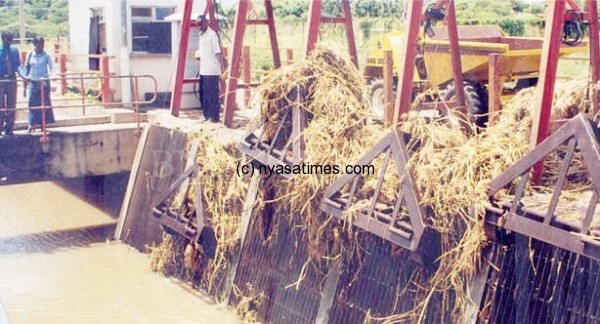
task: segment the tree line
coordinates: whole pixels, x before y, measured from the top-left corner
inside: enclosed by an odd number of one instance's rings
[[[38,35],[54,39],[67,36],[68,32],[68,0],[24,0],[25,31],[28,38]],[[11,32],[19,36],[19,0],[0,0],[0,30]]]

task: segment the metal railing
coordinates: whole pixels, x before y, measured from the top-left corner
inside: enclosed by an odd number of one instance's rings
[[[81,108],[84,116],[86,113],[86,106],[102,107],[106,108],[111,107],[130,107],[134,109],[137,128],[136,135],[141,134],[141,126],[140,109],[141,105],[153,103],[156,99],[158,90],[157,80],[151,75],[104,76],[100,75],[90,76],[83,76],[86,74],[95,74],[88,72],[79,72],[75,73],[69,73],[69,75],[81,75],[78,77],[65,77],[65,76],[26,81],[19,79],[8,79],[0,80],[0,86],[4,83],[41,83],[40,88],[41,106],[25,107],[0,108],[0,112],[11,112],[16,114],[17,111],[22,111],[41,110],[41,130],[42,132],[41,143],[48,143],[47,125],[46,114],[49,109],[70,109]],[[115,102],[97,101],[101,94],[90,96],[87,95],[89,88],[86,89],[86,81],[92,80],[96,80],[102,83],[111,79],[128,79],[131,81],[134,100],[130,102]],[[54,81],[78,81],[80,97],[64,98],[59,97],[52,100],[55,102],[65,102],[66,104],[46,106],[46,96],[50,95],[46,92],[45,83]],[[152,97],[148,100],[140,100],[139,93],[139,79],[144,79],[148,80],[152,83],[153,87]],[[73,101],[79,102],[75,104],[69,104]],[[25,102],[19,101],[20,105]]]

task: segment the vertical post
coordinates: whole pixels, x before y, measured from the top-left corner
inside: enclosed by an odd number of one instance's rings
[[[66,61],[66,57],[65,53],[60,55],[59,64],[61,83],[61,94],[65,95],[67,88],[66,74],[67,72]]]
[[[280,57],[279,48],[275,25],[273,9],[271,0],[265,0],[264,2],[267,20],[270,41],[273,59],[275,69],[281,68],[281,61]]]
[[[223,101],[225,100],[226,86],[227,86],[225,77],[222,74],[221,77],[219,81],[220,82],[219,84],[220,100]],[[228,50],[225,46],[222,50],[223,57],[227,62],[228,60]]]
[[[60,43],[59,44],[58,42],[54,44],[54,63],[58,63],[58,61],[60,53]],[[60,37],[59,40],[60,41]]]
[[[342,271],[341,261],[338,259],[330,263],[325,279],[325,282],[322,295],[316,317],[315,322],[317,324],[325,324],[330,322],[331,318],[329,315],[329,313],[336,299],[337,288]]]
[[[394,112],[393,108],[394,104],[393,81],[393,51],[389,50],[384,52],[383,71],[383,89],[384,93],[383,97],[384,109],[384,120],[387,126],[393,124],[393,116]]]
[[[419,29],[423,4],[423,0],[415,0],[409,2],[408,13],[409,15],[407,23],[407,33],[401,54],[401,58],[400,62],[402,67],[402,74],[399,79],[397,88],[398,92],[396,98],[393,123],[400,122],[402,115],[408,112],[412,98],[412,94],[413,80],[418,43]]]
[[[356,67],[358,67],[358,62],[356,45],[355,41],[354,28],[352,22],[352,17],[350,4],[349,0],[341,0],[342,14],[345,26],[346,32],[346,36],[348,44],[348,49],[352,60]]]
[[[82,115],[86,115],[86,94],[84,80],[84,72],[81,72],[80,75],[80,89],[82,105]]]
[[[140,118],[140,109],[139,90],[139,86],[138,77],[139,76],[135,75],[133,76],[134,80],[134,103],[133,105],[135,110],[136,120],[137,130],[136,128],[135,135],[137,136],[141,135]]]
[[[181,28],[181,33],[176,73],[174,81],[170,110],[172,115],[178,117],[181,105],[181,100],[183,85],[183,80],[185,76],[185,64],[187,57],[187,52],[188,46],[193,4],[193,0],[185,0]]]
[[[458,34],[457,30],[454,0],[450,0],[448,3],[447,12],[447,18],[446,18],[448,29],[449,43],[455,87],[456,99],[458,106],[465,113],[471,117],[465,103],[465,98],[462,68],[460,57],[460,52],[458,40]]]
[[[289,65],[293,63],[294,59],[294,53],[292,48],[288,48],[286,51],[286,64]]]
[[[598,7],[597,0],[587,0],[586,2],[587,8],[589,29],[590,62],[592,73],[592,83],[597,84],[600,79],[600,44],[599,35],[600,31],[598,19]],[[593,113],[599,112],[599,104],[598,91],[594,91],[592,94]]]
[[[322,7],[322,0],[314,0],[310,1],[309,10],[308,29],[306,42],[305,47],[305,56],[308,56],[315,48],[318,38],[318,33],[320,24]]]
[[[546,27],[539,72],[540,71],[539,83],[541,86],[538,90],[533,113],[532,130],[530,144],[532,149],[544,140],[548,135],[551,114],[558,61],[558,57],[562,36],[562,32],[565,8],[565,0],[555,0],[553,1],[548,1],[548,5],[546,19]],[[534,166],[532,180],[536,183],[540,183],[543,167],[543,161],[540,161]]]
[[[219,31],[219,27],[218,22],[216,18],[214,3],[214,0],[207,0],[206,2],[206,6],[204,11],[204,15],[208,14],[209,16],[209,26],[214,30],[218,32]]]
[[[25,40],[26,36],[25,31],[25,19],[24,4],[25,0],[19,0],[18,6],[19,12],[19,31],[20,45],[25,44]]]
[[[101,82],[102,88],[102,101],[104,104],[108,104],[112,103],[112,98],[110,86],[110,78],[109,57],[104,54],[101,58],[101,74],[102,78]]]
[[[42,127],[42,134],[41,143],[44,144],[48,142],[46,126],[46,108],[45,99],[47,94],[45,92],[45,82],[48,82],[47,81],[40,81],[41,100],[42,104],[41,108],[42,122],[41,129]]]
[[[483,305],[486,289],[486,284],[492,270],[490,264],[493,251],[489,248],[483,252],[483,262],[478,272],[466,283],[468,292],[471,302],[467,303],[465,310],[465,324],[475,324],[478,322],[480,311]]]
[[[246,85],[244,92],[244,107],[249,108],[250,96],[251,95],[249,85],[251,81],[251,77],[250,56],[250,46],[244,46],[242,52],[242,76],[243,80]]]
[[[234,28],[233,40],[230,67],[225,96],[225,106],[224,123],[227,127],[231,127],[233,123],[233,118],[236,107],[236,100],[238,80],[240,76],[240,59],[246,25],[246,19],[248,10],[249,0],[240,0],[238,4],[238,9],[236,13],[236,18]]]
[[[501,106],[501,99],[503,79],[500,73],[500,58],[499,54],[494,53],[489,55],[489,62],[488,101],[489,123],[490,126],[494,124],[497,120],[499,116],[498,114],[500,110]]]

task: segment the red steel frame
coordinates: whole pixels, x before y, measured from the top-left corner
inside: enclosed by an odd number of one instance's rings
[[[320,25],[325,23],[334,24],[343,24],[346,32],[346,36],[348,44],[348,50],[354,64],[358,67],[357,52],[353,25],[352,22],[352,18],[351,9],[349,0],[340,0],[340,3],[342,11],[342,17],[322,17],[322,0],[311,0],[309,7],[309,15],[307,37],[305,47],[305,55],[309,55],[315,48],[318,40],[318,36]]]
[[[393,123],[399,123],[403,115],[409,111],[412,99],[414,71],[418,45],[420,24],[422,20],[423,0],[409,0],[406,42],[404,44],[404,49],[401,53],[401,60],[403,68],[403,72],[398,81],[398,88],[399,92],[396,98]],[[435,6],[438,8],[445,8],[447,13],[446,18],[451,56],[452,66],[456,91],[456,98],[458,107],[465,107],[465,100],[464,96],[462,67],[460,59],[460,53],[458,41],[458,35],[455,12],[454,0],[438,0]]]
[[[173,86],[172,97],[170,108],[171,114],[174,116],[179,116],[183,86],[185,84],[198,82],[197,78],[187,79],[185,77],[185,66],[187,58],[187,53],[189,42],[190,28],[196,25],[196,21],[191,18],[193,7],[193,0],[185,0],[181,26],[181,35],[179,45],[179,50],[177,64],[177,68]],[[207,0],[206,6],[204,11],[204,15],[208,14],[210,19],[209,24],[215,31],[218,31],[218,23],[216,19],[214,4],[213,0]]]
[[[546,19],[546,27],[542,56],[540,63],[540,75],[538,83],[541,87],[533,115],[531,139],[531,149],[535,147],[549,136],[554,91],[562,34],[562,30],[564,22],[573,18],[570,14],[565,13],[566,8],[582,12],[583,16],[589,23],[589,32],[590,62],[592,73],[592,83],[597,83],[600,79],[600,49],[597,4],[597,0],[586,0],[586,12],[581,11],[573,0],[549,0]],[[538,183],[541,178],[544,161],[540,161],[533,170],[533,183]],[[595,92],[592,96],[594,113],[598,111],[598,97]]]
[[[276,32],[272,2],[271,0],[264,0],[266,19],[248,19],[248,14],[251,4],[251,0],[240,0],[238,4],[235,23],[229,73],[227,80],[225,99],[225,103],[224,124],[228,127],[232,127],[234,113],[236,106],[236,97],[238,86],[238,80],[240,77],[240,65],[242,56],[243,40],[247,25],[266,25],[268,28],[272,53],[274,66],[275,70],[281,66],[278,42]]]

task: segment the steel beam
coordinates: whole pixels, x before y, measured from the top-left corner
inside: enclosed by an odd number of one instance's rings
[[[421,242],[422,238],[429,241],[433,235],[424,235],[428,228],[424,221],[426,213],[420,203],[420,197],[416,188],[412,172],[408,166],[409,154],[407,149],[405,135],[394,129],[368,152],[357,161],[354,165],[368,165],[381,155],[384,154],[384,161],[379,173],[376,187],[372,196],[368,197],[369,201],[369,207],[354,212],[352,221],[353,225],[411,251],[423,252]],[[341,219],[347,217],[347,212],[355,202],[356,194],[361,175],[344,174],[332,182],[325,192],[321,206],[321,210]],[[380,189],[387,170],[387,163],[392,158],[395,166],[394,172],[400,176],[402,180],[400,184],[396,202],[394,206],[388,206],[391,212],[376,210]],[[400,212],[403,205],[408,213],[408,220],[400,219]]]
[[[588,13],[590,17],[588,21],[589,35],[590,61],[592,80],[592,84],[597,84],[600,79],[600,41],[599,37],[600,29],[598,19],[598,7],[597,0],[587,0],[586,7]],[[598,112],[598,91],[595,89],[592,95],[593,111],[594,113]]]
[[[318,41],[318,34],[321,23],[343,24],[345,29],[349,53],[354,64],[358,66],[357,54],[353,24],[350,4],[350,0],[340,0],[340,3],[342,15],[341,17],[322,17],[322,0],[314,0],[310,2],[309,8],[307,34],[305,49],[305,56],[308,56],[315,48]]]
[[[447,23],[449,42],[449,47],[451,56],[451,60],[455,86],[456,100],[458,105],[465,115],[471,117],[466,105],[464,89],[464,81],[460,56],[460,52],[455,10],[455,4],[454,0],[450,0],[447,4],[447,15],[446,19]],[[465,130],[469,128],[466,126]]]
[[[251,0],[239,0],[235,21],[229,72],[226,83],[224,123],[227,127],[232,127],[234,113],[237,108],[236,101],[238,87],[238,81],[241,73],[240,68],[240,64],[242,56],[243,40],[247,25],[251,22],[257,20],[249,20],[247,17],[251,4]],[[271,46],[273,55],[274,67],[279,68],[281,64],[275,26],[273,10],[271,0],[264,0],[266,15],[266,20],[260,20],[268,26]]]
[[[267,24],[269,32],[269,36],[271,47],[273,60],[274,64],[274,68],[277,69],[281,66],[281,61],[280,56],[279,47],[275,24],[273,8],[271,0],[265,0],[264,2],[267,20]]]
[[[358,61],[353,24],[352,21],[352,16],[350,4],[350,0],[342,0],[341,3],[344,22],[349,53],[354,64],[358,67]]]
[[[553,99],[557,68],[563,28],[565,7],[565,0],[549,0],[548,5],[546,19],[546,27],[539,72],[540,71],[538,95],[534,106],[530,147],[532,149],[547,138],[549,131],[550,121],[552,110]],[[543,166],[543,161],[539,161],[533,171],[533,179],[534,183],[539,183],[542,174]]]
[[[400,62],[402,67],[402,74],[399,79],[397,88],[398,92],[396,98],[393,123],[397,123],[401,121],[402,115],[408,113],[412,99],[413,80],[415,67],[415,62],[417,51],[419,32],[419,27],[421,20],[421,14],[423,6],[423,0],[415,0],[409,2],[408,13],[409,14],[406,28],[407,32],[401,53],[401,58]]]
[[[181,107],[181,101],[183,86],[183,80],[185,76],[185,65],[187,57],[187,52],[189,41],[189,37],[191,21],[191,17],[193,6],[193,0],[185,0],[181,26],[181,31],[178,56],[176,73],[174,83],[170,108],[171,114],[174,116],[179,116],[179,112]]]
[[[551,244],[578,254],[584,255],[596,259],[600,259],[600,241],[594,239],[590,236],[597,230],[588,228],[592,222],[600,193],[600,145],[592,124],[581,112],[518,161],[490,182],[488,196],[493,200],[494,195],[504,188],[514,187],[514,179],[521,178],[511,201],[494,201],[496,207],[490,206],[486,215],[486,222],[493,225]],[[591,181],[593,193],[586,211],[580,212],[581,220],[575,223],[567,221],[560,217],[557,206],[563,185],[567,178],[567,171],[576,148],[582,154]],[[565,144],[569,145],[568,150],[564,156],[556,184],[547,210],[543,212],[527,208],[522,204],[527,176],[532,169],[549,154]]]
[[[238,81],[240,74],[240,67],[243,42],[243,38],[245,33],[247,16],[250,0],[239,0],[235,21],[233,39],[229,72],[226,89],[225,98],[225,103],[224,124],[228,127],[232,127],[234,112],[236,108],[236,100]]]
[[[305,56],[308,56],[315,48],[316,44],[318,40],[318,34],[321,18],[322,4],[322,0],[314,0],[310,2],[309,9],[307,37],[305,45]]]

